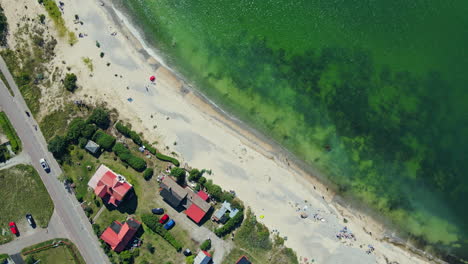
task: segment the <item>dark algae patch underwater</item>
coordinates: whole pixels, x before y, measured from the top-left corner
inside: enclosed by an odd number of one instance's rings
[[[468,259],[468,211],[464,201],[468,195],[468,86],[468,1],[361,1],[327,0],[292,1],[284,0],[247,1],[218,0],[214,1],[128,0],[120,2],[120,7],[131,16],[150,42],[164,54],[167,61],[203,92],[226,109],[274,139],[313,167],[319,168],[342,194],[365,202],[379,214],[391,220],[403,234],[410,237],[425,249]]]

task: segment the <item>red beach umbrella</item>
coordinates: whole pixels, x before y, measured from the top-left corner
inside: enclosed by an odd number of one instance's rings
[[[156,76],[151,76],[150,79],[150,81],[154,82],[156,78],[154,77]]]

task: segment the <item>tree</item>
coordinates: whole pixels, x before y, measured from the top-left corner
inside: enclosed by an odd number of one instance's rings
[[[200,171],[197,169],[192,169],[189,174],[189,180],[192,181],[198,182],[199,178],[200,180],[201,175]]]
[[[89,140],[83,137],[80,137],[78,141],[78,144],[80,148],[85,148],[86,145],[88,141]]]
[[[81,135],[86,125],[85,121],[81,118],[76,118],[72,120],[69,125],[66,137],[67,141],[71,143],[76,143],[79,138]]]
[[[77,87],[76,83],[77,79],[76,75],[73,73],[67,73],[64,80],[64,85],[67,90],[71,92],[73,92],[75,91]]]
[[[114,146],[116,139],[112,136],[107,134],[103,131],[102,130],[98,130],[94,135],[93,137],[93,141],[94,141],[102,148],[108,151],[112,150],[113,145]]]
[[[5,145],[1,145],[0,148],[0,162],[4,162],[10,158],[10,154],[7,147]]]
[[[37,261],[32,255],[28,255],[25,260],[25,263],[28,264],[33,264]]]
[[[105,109],[101,108],[96,108],[88,119],[88,123],[93,123],[97,125],[99,127],[105,130],[106,129],[109,127],[110,121],[109,114]]]
[[[55,136],[55,137],[51,139],[48,145],[48,150],[53,154],[55,158],[60,158],[66,153],[67,149],[67,143],[65,138],[61,136]]]
[[[200,245],[200,249],[206,251],[210,249],[211,247],[211,241],[212,240],[208,239],[206,240]]]
[[[6,16],[5,16],[2,8],[0,6],[0,45],[2,46],[6,46],[7,42],[8,29],[8,25]]]
[[[184,169],[177,167],[175,167],[171,170],[170,175],[175,176],[177,180],[176,180],[179,185],[183,185],[185,182],[186,173]]]
[[[93,136],[97,129],[97,126],[94,124],[86,124],[86,125],[81,133],[82,136],[87,139],[91,139],[92,135]]]
[[[153,175],[154,171],[152,168],[148,168],[144,171],[143,176],[145,180],[150,180]]]

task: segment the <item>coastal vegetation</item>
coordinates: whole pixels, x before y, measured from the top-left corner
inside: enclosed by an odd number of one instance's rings
[[[53,22],[55,26],[59,36],[60,37],[62,38],[66,36],[68,37],[68,42],[70,45],[74,45],[77,41],[77,39],[75,33],[71,31],[69,31],[65,24],[65,22],[63,18],[59,8],[54,0],[42,0],[38,2],[45,7],[44,8],[46,9],[48,15]]]
[[[7,44],[7,36],[9,32],[8,24],[6,16],[5,16],[3,8],[2,8],[0,4],[0,46],[6,46]]]
[[[178,70],[219,105],[247,121],[323,173],[322,180],[331,184],[337,192],[358,204],[368,204],[376,214],[390,219],[402,235],[409,236],[425,249],[431,251],[436,248],[450,254],[466,255],[468,231],[468,213],[458,201],[468,194],[468,183],[464,173],[468,168],[467,164],[460,161],[468,142],[462,135],[468,132],[464,114],[466,110],[466,72],[453,70],[455,65],[465,70],[468,61],[459,57],[467,40],[465,36],[454,43],[452,32],[462,32],[468,24],[464,14],[468,5],[460,1],[453,5],[431,3],[441,9],[393,2],[387,6],[385,1],[376,1],[371,5],[360,4],[355,1],[335,7],[316,1],[313,9],[308,1],[299,1],[292,5],[268,5],[269,1],[257,2],[248,7],[237,1],[223,1],[223,5],[182,3],[159,1],[156,7],[151,1],[119,1],[131,13],[139,18],[135,21],[147,34],[148,39],[160,49]],[[438,30],[439,15],[433,10],[442,10],[450,30]],[[429,26],[436,30],[431,34],[417,36],[409,32],[425,32]],[[388,32],[384,36],[377,32]],[[270,10],[267,16],[263,10]]]
[[[5,61],[22,95],[33,115],[36,116],[40,109],[40,100],[42,96],[41,86],[46,86],[50,85],[49,81],[45,76],[49,74],[48,64],[56,54],[54,52],[57,42],[52,36],[45,34],[45,25],[38,23],[34,23],[34,20],[20,25],[15,35],[15,39],[18,44],[14,47],[4,49],[0,51],[0,54]]]
[[[37,171],[32,166],[20,164],[8,169],[0,170],[0,180],[2,183],[0,186],[0,197],[3,197],[0,201],[0,226],[7,231],[8,223],[12,221],[19,221],[24,219],[25,214],[30,213],[33,215],[37,225],[43,228],[47,227],[49,220],[52,215],[54,208],[53,203]],[[0,235],[0,244],[6,243],[12,239],[10,232],[6,232]]]
[[[76,75],[73,73],[67,73],[64,79],[64,85],[65,89],[71,92],[73,92],[75,91],[77,87],[76,83],[77,79]]]
[[[0,112],[0,128],[1,128],[0,132],[1,132],[6,135],[10,143],[12,150],[17,154],[21,151],[22,147],[22,145],[21,141],[12,125],[10,121],[6,115],[5,112]]]

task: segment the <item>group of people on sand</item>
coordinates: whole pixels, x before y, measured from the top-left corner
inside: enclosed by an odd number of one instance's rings
[[[353,233],[349,231],[349,230],[346,226],[341,230],[340,230],[338,234],[335,236],[339,239],[351,239],[355,241],[356,241],[356,239]]]

